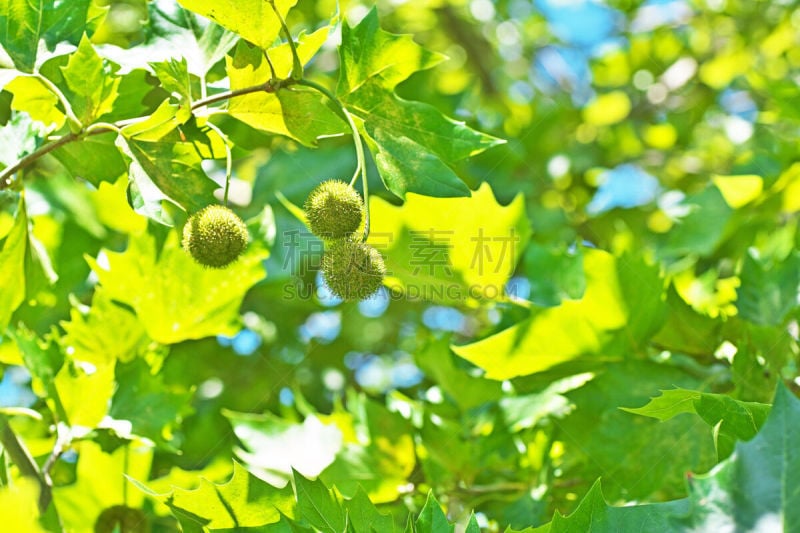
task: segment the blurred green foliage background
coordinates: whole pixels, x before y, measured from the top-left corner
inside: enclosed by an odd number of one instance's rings
[[[54,342],[107,352],[103,339],[129,339],[115,372],[130,388],[117,387],[110,414],[114,420],[133,420],[134,432],[159,443],[150,459],[124,456],[130,474],[157,490],[194,484],[197,472],[218,481],[229,478],[233,456],[266,478],[286,479],[291,467],[321,478],[349,495],[358,481],[385,508],[420,510],[431,487],[452,518],[463,520],[474,508],[483,526],[520,528],[548,522],[554,510],[570,512],[599,476],[609,503],[670,500],[685,497],[684,473],[706,471],[723,457],[707,423],[695,416],[661,422],[622,411],[672,387],[728,394],[739,401],[768,402],[782,377],[797,388],[800,176],[797,160],[800,88],[800,8],[795,1],[703,0],[383,0],[376,2],[382,25],[450,58],[398,86],[400,96],[429,104],[507,142],[459,164],[455,172],[474,190],[489,185],[435,227],[451,232],[507,217],[523,238],[507,273],[499,279],[510,298],[398,298],[389,288],[364,303],[340,303],[324,289],[317,271],[321,246],[285,206],[298,205],[323,178],[348,179],[356,162],[349,139],[327,138],[314,150],[224,116],[217,123],[235,144],[232,202],[245,219],[268,215],[267,278],[247,290],[258,278],[246,265],[227,277],[229,291],[246,291],[239,324],[225,335],[158,344],[157,328],[98,308],[97,277],[147,224],[124,205],[124,181],[91,187],[72,179],[55,160],[44,160],[27,186],[26,199],[35,237],[49,254],[59,282],[28,278],[28,299],[13,317],[30,329],[0,344],[0,359],[7,363],[0,389],[0,405],[37,406],[17,351],[25,336],[53,334]],[[91,36],[100,54],[126,67],[191,52],[186,44],[206,23],[171,1],[113,0]],[[84,458],[119,449],[125,427],[99,425],[93,437],[60,459],[53,477],[63,494],[59,510],[79,523],[118,498],[117,489],[79,488],[103,495],[93,507],[68,510]],[[376,225],[405,220],[399,231],[456,201],[415,197],[404,204],[383,187],[373,165],[369,169]],[[0,93],[4,165],[32,145],[30,119],[11,111],[11,95]],[[287,20],[294,35],[326,25],[337,2],[301,0]],[[333,87],[338,65],[335,34],[307,68],[312,78]],[[30,421],[22,433],[33,450],[45,454],[53,445],[45,422]],[[366,15],[372,2],[340,1],[341,16],[353,25]],[[162,505],[143,500],[157,532],[175,528]],[[146,251],[169,240],[166,230],[151,224],[136,246]],[[84,474],[89,485],[121,467],[122,452]],[[206,75],[212,88],[226,79],[223,61]],[[83,384],[82,403],[107,393]],[[544,363],[529,369],[526,356],[545,353]],[[10,231],[12,216],[0,217],[0,236]],[[224,160],[206,168],[212,176],[224,173]],[[395,283],[408,290],[412,275]],[[500,337],[513,327],[514,340]]]

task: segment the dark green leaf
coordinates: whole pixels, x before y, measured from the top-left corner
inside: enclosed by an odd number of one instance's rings
[[[370,533],[374,532],[387,533],[392,533],[394,530],[394,522],[391,516],[380,513],[373,503],[372,503],[364,490],[359,487],[352,499],[346,501],[345,503],[347,510],[348,522],[353,529],[355,533]]]
[[[131,422],[131,434],[144,437],[173,452],[177,451],[172,442],[172,428],[180,422],[180,417],[186,414],[193,391],[172,387],[165,383],[162,377],[153,375],[150,368],[140,357],[127,364],[118,364],[116,368],[116,379],[119,385],[112,399],[109,415],[116,420]]]
[[[498,139],[471,129],[463,124],[447,118],[434,108],[426,104],[403,100],[394,94],[394,87],[415,72],[432,67],[441,60],[441,56],[425,51],[408,37],[388,33],[379,28],[377,11],[373,9],[358,25],[352,28],[345,24],[342,29],[342,44],[340,48],[340,77],[337,92],[349,111],[363,121],[363,129],[375,154],[381,176],[389,190],[403,198],[408,191],[433,196],[464,196],[469,193],[465,186],[459,185],[457,176],[446,166],[503,142]]]
[[[698,415],[713,428],[719,458],[723,459],[731,455],[736,440],[749,440],[755,435],[765,420],[770,409],[768,404],[738,401],[726,395],[706,393],[683,389],[663,390],[661,396],[651,399],[647,405],[639,408],[622,408],[626,411],[656,418],[663,421],[683,413],[693,413]]]
[[[782,324],[787,314],[798,305],[797,295],[800,290],[800,253],[795,252],[782,261],[777,261],[770,263],[749,253],[745,257],[741,275],[741,285],[737,292],[738,297],[736,304],[741,317],[756,324],[777,326]]]
[[[399,197],[403,197],[406,192],[413,192],[435,197],[461,197],[470,195],[470,190],[458,177],[454,172],[435,155],[426,150],[423,146],[408,138],[395,135],[379,128],[368,130],[369,137],[375,144],[373,151],[377,167],[388,189]]]
[[[524,260],[526,274],[531,286],[530,300],[537,305],[548,307],[558,305],[562,300],[569,299],[576,300],[582,297],[586,288],[586,281],[583,268],[583,249],[577,246],[574,251],[558,248],[548,247],[535,243],[531,243],[526,250]]]
[[[126,142],[127,154],[131,159],[130,175],[140,188],[149,185],[144,178],[152,182],[165,196],[190,213],[198,210],[214,202],[213,192],[220,187],[206,175],[201,166],[203,158],[194,144],[187,142],[151,142],[131,139]]]
[[[664,256],[675,257],[687,254],[708,255],[712,253],[719,244],[725,233],[727,223],[734,211],[726,202],[719,189],[714,186],[709,186],[700,193],[687,196],[683,203],[688,209],[688,213],[666,236],[666,242],[662,249]],[[709,224],[708,220],[713,220],[714,224]]]
[[[91,0],[71,0],[67,2],[56,2],[56,0],[4,0],[0,5],[0,43],[13,60],[16,67],[24,72],[33,72],[36,60],[40,40],[44,38],[50,47],[63,40],[76,41],[86,28],[88,23],[94,23],[104,12],[93,6]]]
[[[551,524],[532,530],[537,533],[573,533],[582,532],[589,533],[635,531],[675,531],[673,520],[675,516],[685,513],[688,508],[688,502],[680,500],[663,504],[651,505],[641,505],[626,507],[609,507],[605,502],[599,481],[597,481],[581,502],[575,512],[566,517],[556,512]]]
[[[432,492],[429,492],[425,504],[416,520],[416,533],[453,533],[456,527],[450,523]]]
[[[347,520],[345,511],[335,494],[330,490],[319,480],[311,481],[295,471],[294,480],[297,493],[298,510],[304,518],[313,526],[321,531],[328,533],[339,533],[344,531]]]
[[[127,171],[127,165],[114,141],[117,136],[114,132],[87,137],[77,142],[69,143],[52,152],[53,156],[60,161],[74,178],[83,179],[97,187],[103,182],[114,182]]]
[[[465,533],[481,533],[481,531],[474,513],[473,512],[470,516],[468,523],[465,530]]]

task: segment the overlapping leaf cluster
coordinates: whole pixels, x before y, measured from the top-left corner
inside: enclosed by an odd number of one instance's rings
[[[0,3],[0,267],[0,438],[0,510],[13,531],[92,531],[103,510],[123,506],[141,511],[150,531],[522,531],[600,531],[795,530],[800,410],[796,397],[800,276],[800,166],[795,162],[799,63],[796,5],[733,0],[723,3],[548,2],[342,2],[343,17],[332,0],[181,0],[177,2],[9,0]],[[340,304],[315,279],[315,253],[322,249],[291,212],[322,179],[349,179],[355,164],[348,117],[365,143],[371,229],[368,242],[387,260],[386,286],[373,301]],[[189,214],[220,199],[229,183],[232,206],[247,219],[253,245],[226,271],[202,270],[180,249],[177,229]],[[574,32],[584,20],[597,21],[591,31]]]

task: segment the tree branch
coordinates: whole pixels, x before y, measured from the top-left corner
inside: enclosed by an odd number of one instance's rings
[[[79,133],[69,133],[48,144],[42,146],[0,172],[0,190],[9,188],[13,182],[11,178],[14,174],[27,167],[42,157],[59,148],[74,141],[78,141],[87,136],[91,136],[118,130],[129,124],[144,120],[149,117],[139,117],[132,119],[121,120],[113,124],[100,123],[89,126]],[[240,96],[260,92],[275,93],[278,89],[295,84],[296,80],[271,80],[265,83],[217,94],[194,102],[191,107],[192,111],[206,106]]]
[[[53,151],[66,144],[78,139],[80,136],[74,133],[68,133],[52,143],[44,145],[37,150],[27,155],[15,163],[3,170],[0,174],[0,190],[8,188],[12,184],[11,176],[20,170],[28,166],[43,156]]]
[[[19,470],[22,476],[29,477],[36,479],[40,487],[40,495],[38,504],[40,513],[44,514],[52,499],[52,488],[46,477],[42,473],[33,458],[14,432],[10,425],[6,416],[0,413],[0,442],[8,455]]]
[[[263,91],[269,93],[276,92],[281,86],[287,86],[291,84],[291,80],[278,80],[277,82],[269,81],[265,83],[253,86],[221,93],[196,101],[192,104],[191,109],[194,110],[215,103],[236,97]]]

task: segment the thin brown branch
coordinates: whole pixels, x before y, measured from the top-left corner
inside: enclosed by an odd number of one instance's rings
[[[0,190],[7,188],[11,185],[12,181],[11,179],[12,175],[28,166],[43,156],[57,149],[62,146],[78,139],[80,135],[73,133],[69,133],[49,144],[45,144],[37,150],[25,156],[15,163],[4,169],[0,174]]]

